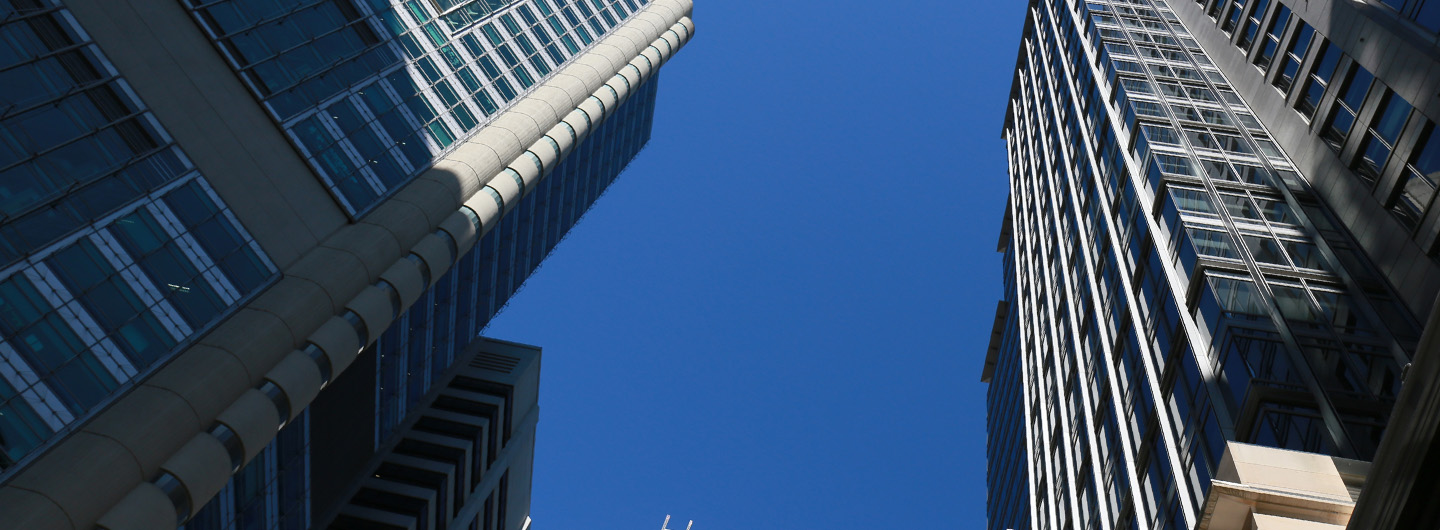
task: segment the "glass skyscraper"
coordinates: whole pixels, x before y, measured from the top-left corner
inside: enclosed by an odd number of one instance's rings
[[[982,378],[989,386],[989,528],[1196,528],[1208,515],[1206,502],[1231,443],[1243,443],[1365,461],[1373,460],[1440,283],[1436,260],[1435,161],[1440,159],[1440,136],[1434,135],[1434,78],[1424,51],[1435,39],[1428,10],[1421,3],[1266,0],[1030,1],[1003,131],[1009,155],[1010,192],[1001,239],[1006,281]]]
[[[392,445],[437,393],[463,351],[651,137],[660,68],[692,35],[689,0],[0,0],[0,514],[0,528],[300,528],[328,524],[310,486],[336,478],[315,476],[314,426],[334,419],[313,415],[309,403],[338,393],[367,397],[349,407],[373,418],[364,437],[367,452]],[[476,518],[465,524],[518,529],[526,517]]]

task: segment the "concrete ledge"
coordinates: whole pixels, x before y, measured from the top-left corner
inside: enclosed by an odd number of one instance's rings
[[[260,374],[251,374],[246,366],[227,351],[201,344],[194,346],[146,381],[145,385],[175,393],[185,400],[195,418],[201,421],[214,418],[247,389],[252,385],[252,380],[259,379]]]
[[[184,486],[192,501],[189,516],[193,515],[204,507],[205,501],[219,492],[231,476],[230,457],[219,440],[207,434],[202,434],[195,437],[164,465],[163,469],[176,477]],[[167,498],[167,504],[171,504],[171,510],[177,509]]]
[[[288,423],[299,416],[321,390],[322,378],[318,365],[306,354],[297,350],[287,355],[276,367],[266,374],[266,379],[283,389],[289,401],[290,417],[283,419]]]
[[[279,429],[281,419],[274,405],[267,396],[258,390],[252,389],[246,392],[229,407],[219,415],[216,421],[222,423],[236,433],[241,441],[245,451],[244,462],[248,462],[261,452]],[[207,434],[201,434],[195,438],[211,438],[219,449],[228,469],[229,457],[220,442]],[[225,475],[227,480],[230,473],[227,468]]]
[[[110,408],[86,426],[85,431],[112,439],[123,445],[135,459],[143,476],[149,476],[157,472],[164,461],[187,442],[189,436],[202,427],[192,408],[178,395],[170,391],[146,385],[142,385],[134,390],[129,397]]]
[[[46,458],[33,464],[26,473],[16,477],[8,486],[38,493],[60,507],[77,530],[89,530],[90,521],[94,521],[146,478],[130,453],[118,441],[81,430],[54,449]],[[3,505],[5,517],[0,522],[30,519],[34,516],[28,505]],[[58,527],[62,522],[41,522],[37,527]],[[50,511],[45,504],[36,507],[46,512]]]
[[[98,528],[105,530],[168,530],[175,526],[177,515],[175,507],[169,498],[159,487],[147,482],[141,484],[96,523]]]

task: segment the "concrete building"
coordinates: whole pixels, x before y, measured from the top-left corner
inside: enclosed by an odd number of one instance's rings
[[[693,35],[690,0],[2,0],[0,4],[0,512],[0,529],[303,528],[346,521],[379,491],[416,493],[399,504],[433,503],[418,520],[515,530],[526,524],[529,398],[485,405],[507,409],[487,426],[452,415],[450,394],[474,351],[495,343],[471,341],[650,138],[659,70]],[[473,479],[470,490],[428,497],[386,481],[339,482],[338,460],[387,466],[442,415],[450,427],[511,440],[465,457],[489,467],[508,457],[509,478],[494,478],[490,468],[426,472]],[[463,502],[484,490],[506,498]],[[539,369],[537,361],[514,366],[517,375]]]
[[[1003,136],[1009,149],[1011,190],[1001,239],[1006,281],[982,378],[990,384],[989,528],[1334,528],[1356,515],[1352,528],[1425,528],[1358,523],[1387,479],[1387,447],[1404,444],[1385,435],[1393,411],[1413,411],[1414,439],[1434,440],[1433,421],[1412,378],[1401,395],[1403,373],[1427,366],[1420,331],[1440,290],[1440,213],[1433,206],[1440,152],[1436,31],[1440,6],[1421,1],[1145,0],[1070,2],[1030,1]],[[1367,480],[1364,461],[1376,462]]]

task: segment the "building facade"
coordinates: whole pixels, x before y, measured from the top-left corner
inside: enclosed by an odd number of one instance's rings
[[[313,527],[341,530],[420,529],[522,529],[528,519],[536,431],[541,354],[539,348],[481,338],[457,355],[457,363],[441,374],[402,424],[376,446],[367,436],[380,416],[373,407],[355,412],[354,403],[376,403],[375,373],[356,371],[356,382],[337,381],[336,391],[325,393],[312,406],[314,444],[326,448],[311,455]],[[186,528],[197,528],[205,516],[224,521],[223,506],[212,501]]]
[[[1076,2],[1030,1],[1004,128],[1011,186],[1000,250],[1004,253],[1006,284],[983,376],[989,387],[990,528],[1208,528],[1207,507],[1234,448],[1257,446],[1324,455],[1341,462],[1373,460],[1440,286],[1436,255],[1435,160],[1440,160],[1440,137],[1431,134],[1439,110],[1433,14],[1422,2],[1132,0]]]
[[[342,383],[371,389],[366,407],[338,407],[374,415],[363,438],[374,452],[408,431],[481,330],[650,138],[660,68],[693,35],[689,0],[4,0],[0,8],[0,369],[0,528],[306,528],[335,520],[314,502],[326,453],[314,450],[341,413],[315,411]],[[518,528],[525,518],[512,513],[502,528]]]

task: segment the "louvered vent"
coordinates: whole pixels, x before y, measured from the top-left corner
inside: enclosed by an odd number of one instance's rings
[[[509,356],[500,354],[485,352],[481,352],[474,357],[470,364],[470,367],[508,374],[512,373],[520,362],[519,358]]]

